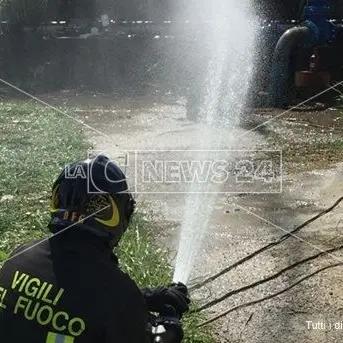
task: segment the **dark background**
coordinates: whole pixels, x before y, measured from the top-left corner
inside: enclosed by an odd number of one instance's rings
[[[50,7],[50,15],[52,16],[57,14],[62,17],[66,18],[73,17],[91,17],[102,12],[109,13],[116,18],[138,18],[155,20],[162,19],[177,19],[174,13],[177,12],[177,17],[182,16],[187,17],[187,8],[199,3],[199,0],[122,0],[115,1],[110,0],[62,0],[55,2],[51,2]],[[254,5],[258,14],[264,18],[277,19],[291,19],[298,16],[301,7],[307,1],[301,0],[254,0]],[[342,0],[331,0],[333,16],[337,17],[343,14],[343,4]]]
[[[84,31],[76,29],[76,36],[83,32],[88,32],[93,22],[102,14],[107,13],[114,20],[149,20],[156,21],[193,19],[198,15],[199,19],[205,18],[205,14],[195,10],[201,8],[201,0],[47,0],[13,0],[12,5],[0,14],[3,19],[11,19],[15,24],[7,34],[0,36],[0,69],[2,77],[18,86],[31,91],[48,91],[53,89],[86,87],[101,90],[124,90],[131,89],[149,93],[150,88],[172,87],[177,90],[193,89],[206,63],[206,48],[199,54],[197,50],[193,52],[191,43],[182,36],[173,41],[166,39],[153,39],[157,32],[153,32],[147,35],[128,38],[126,34],[119,36],[114,34],[87,39],[73,40],[42,39],[45,35],[39,26],[54,19],[79,20],[78,24],[84,27]],[[300,11],[305,2],[301,0],[254,0],[255,9],[261,19],[276,20],[299,19]],[[259,76],[257,91],[267,85],[273,50],[280,35],[263,37],[259,43],[260,53],[255,65],[255,74]],[[339,78],[342,71],[342,43],[335,51],[329,54],[335,59],[330,65],[337,65],[333,73]],[[343,18],[343,0],[332,0],[332,18]],[[14,5],[16,1],[28,7],[19,11]],[[30,31],[23,30],[24,25],[34,29]],[[305,68],[309,62],[305,58]],[[41,4],[44,10],[39,10]],[[214,5],[217,0],[212,0]]]

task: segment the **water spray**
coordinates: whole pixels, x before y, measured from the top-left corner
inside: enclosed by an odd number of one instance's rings
[[[202,160],[213,159],[213,151],[210,156],[206,151],[215,150],[216,146],[213,141],[213,136],[205,134],[215,126],[230,128],[232,133],[228,135],[226,130],[219,139],[226,148],[235,144],[235,135],[234,128],[238,123],[242,112],[253,72],[254,44],[257,24],[254,20],[252,6],[250,0],[239,1],[235,0],[218,0],[214,1],[206,1],[191,12],[196,16],[199,12],[208,14],[210,21],[207,21],[206,34],[200,35],[203,39],[196,43],[199,55],[204,53],[204,47],[208,48],[207,57],[207,69],[200,86],[203,96],[201,109],[198,115],[204,127],[204,131],[199,130],[196,140],[199,144],[197,148],[204,151],[200,155],[193,157]],[[199,257],[205,237],[209,235],[210,227],[210,220],[216,200],[216,193],[221,192],[221,185],[208,180],[206,182],[190,183],[189,193],[186,197],[184,215],[181,225],[181,230],[173,280],[187,284],[193,268]],[[201,23],[196,20],[191,20],[195,37],[204,29]],[[225,157],[233,159],[232,155]]]

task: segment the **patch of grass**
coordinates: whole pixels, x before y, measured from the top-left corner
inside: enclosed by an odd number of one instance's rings
[[[287,167],[288,172],[304,172],[316,169],[326,169],[331,167],[335,164],[343,161],[343,140],[342,138],[320,141],[297,142],[274,132],[267,137],[272,147],[282,150],[283,156],[283,164],[286,169]]]
[[[342,152],[343,150],[343,140],[341,139],[339,140],[334,141],[329,144],[328,150],[334,153],[335,152]]]
[[[41,237],[47,233],[46,228],[51,185],[63,166],[74,159],[85,158],[87,146],[81,130],[68,119],[62,115],[44,107],[36,105],[30,102],[9,102],[0,102],[0,173],[1,177],[0,190],[0,232],[1,236],[0,247],[4,252],[8,252],[24,240]]]
[[[152,242],[151,219],[151,214],[136,213],[133,218],[129,228],[125,234],[118,250],[118,254],[121,263],[128,274],[132,276],[141,287],[150,287],[171,282],[172,268],[169,263],[168,252],[159,248],[154,244]]]
[[[4,251],[0,250],[0,262],[1,262],[7,259],[8,257],[8,256]]]
[[[336,163],[343,161],[343,143],[342,139],[337,141],[328,142],[322,143],[313,143],[315,144],[307,143],[297,144],[295,143],[283,150],[283,156],[284,162],[293,165],[293,170],[300,171],[309,171],[315,169],[326,169],[332,167]]]
[[[0,262],[4,260],[15,247],[29,240],[47,236],[48,232],[46,227],[49,217],[49,200],[51,186],[63,166],[70,161],[86,157],[87,144],[81,129],[64,116],[46,108],[27,102],[1,102],[0,107],[0,174],[2,178],[0,185]],[[151,221],[150,215],[138,213],[134,218],[118,252],[122,266],[141,287],[171,283],[172,269],[168,261],[168,252],[160,249],[154,244],[150,229]],[[185,330],[185,343],[213,343],[210,333],[204,329],[199,330],[195,327],[204,319],[200,314],[186,316],[184,320]]]

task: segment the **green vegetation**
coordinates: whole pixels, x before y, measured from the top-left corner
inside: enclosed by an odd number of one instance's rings
[[[269,133],[267,138],[271,146],[276,149],[282,149],[283,164],[289,172],[302,172],[311,171],[315,169],[327,169],[335,165],[335,164],[343,161],[343,140],[340,138],[333,138],[324,140],[309,138],[308,141],[303,142],[290,139],[286,136],[273,132],[274,133]]]
[[[67,163],[75,159],[84,158],[88,147],[83,134],[79,127],[61,114],[29,102],[18,102],[0,102],[0,173],[1,177],[0,190],[0,261],[5,259],[8,253],[16,246],[28,240],[48,236],[46,226],[48,219],[48,210],[51,185],[62,167]],[[168,262],[168,253],[157,248],[153,243],[150,216],[144,213],[139,213],[135,216],[118,252],[123,267],[136,281],[141,287],[170,283],[172,270]],[[186,332],[185,343],[208,343],[213,342],[209,333],[203,329],[199,330],[196,327],[203,318],[198,315],[188,315],[185,319],[185,328]]]
[[[326,169],[332,167],[335,163],[342,162],[343,158],[343,140],[337,140],[337,141],[318,143],[310,144],[312,143],[294,143],[290,146],[283,150],[283,157],[285,162],[293,165],[293,171],[309,171],[315,169]]]
[[[52,183],[64,165],[74,159],[85,157],[87,147],[80,129],[70,123],[70,120],[55,112],[28,102],[1,102],[0,107],[0,172],[1,176],[0,191],[0,231],[1,237],[0,250],[7,252],[24,240],[40,237],[47,234],[46,228],[50,190]]]

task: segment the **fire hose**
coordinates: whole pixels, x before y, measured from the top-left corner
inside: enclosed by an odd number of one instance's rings
[[[181,325],[180,320],[182,316],[178,313],[174,307],[170,305],[165,305],[163,310],[156,316],[152,314],[150,315],[150,319],[152,338],[152,343],[178,343],[182,341],[183,335],[183,330]]]

